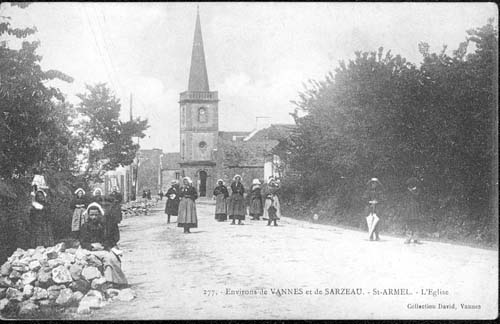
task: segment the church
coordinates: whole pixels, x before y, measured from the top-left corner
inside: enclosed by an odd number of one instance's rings
[[[257,127],[252,131],[219,131],[219,100],[217,91],[211,91],[207,72],[199,11],[197,12],[187,90],[180,93],[179,101],[180,115],[180,152],[163,152],[159,149],[140,150],[129,172],[119,181],[106,180],[105,191],[114,184],[126,184],[124,190],[130,192],[127,199],[133,199],[140,196],[143,190],[148,189],[155,194],[161,190],[166,191],[174,178],[181,181],[184,176],[191,177],[200,197],[211,197],[218,179],[223,179],[228,186],[236,174],[241,175],[244,186],[249,189],[253,178],[265,182],[270,176],[281,177],[286,170],[279,157],[273,151],[274,147],[294,130],[295,124],[270,124],[265,127]]]

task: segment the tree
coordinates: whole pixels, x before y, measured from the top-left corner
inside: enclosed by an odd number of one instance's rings
[[[112,94],[110,89],[104,83],[99,84],[86,86],[86,92],[78,95],[81,101],[77,109],[80,114],[81,120],[78,132],[83,141],[84,149],[87,155],[86,168],[84,177],[89,180],[95,180],[100,181],[105,172],[116,168],[122,166],[130,165],[133,161],[140,146],[132,141],[134,137],[144,138],[144,131],[148,128],[147,121],[139,118],[125,122],[119,120],[121,104],[118,99]]]
[[[377,52],[355,52],[355,58],[347,63],[340,62],[339,67],[322,81],[312,81],[295,104],[297,108],[293,116],[298,127],[287,142],[281,143],[280,150],[287,152],[287,163],[298,172],[302,187],[308,188],[310,197],[339,196],[339,190],[348,191],[344,208],[351,211],[364,205],[358,198],[368,179],[375,177],[381,178],[395,205],[408,177],[415,176],[423,179],[427,216],[444,224],[448,223],[467,231],[472,231],[488,223],[492,212],[488,208],[494,188],[492,162],[496,155],[495,136],[497,114],[498,32],[491,20],[487,25],[467,32],[468,36],[450,56],[445,46],[439,53],[432,53],[427,43],[418,44],[423,60],[419,67],[380,48]],[[471,43],[476,45],[474,52],[468,52]]]
[[[0,145],[2,149],[0,153],[0,176],[5,178],[20,177],[30,174],[33,167],[63,169],[71,169],[74,159],[72,147],[75,143],[70,130],[72,107],[66,103],[59,90],[45,85],[45,81],[56,78],[71,82],[72,78],[58,71],[43,71],[39,63],[41,58],[36,52],[39,42],[24,42],[19,50],[9,48],[6,41],[0,45]],[[0,35],[11,35],[18,38],[23,38],[34,33],[36,28],[10,28],[10,17],[2,17],[0,24]],[[24,7],[20,2],[19,6]]]

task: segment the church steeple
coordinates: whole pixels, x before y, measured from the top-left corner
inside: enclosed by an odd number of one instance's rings
[[[209,87],[208,78],[206,66],[201,27],[199,11],[199,6],[197,9],[197,13],[195,29],[192,52],[191,64],[190,71],[188,87],[188,91],[200,91],[209,92]]]

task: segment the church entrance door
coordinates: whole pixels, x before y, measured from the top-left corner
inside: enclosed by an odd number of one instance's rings
[[[200,197],[206,197],[207,185],[207,175],[206,171],[200,171],[199,174],[200,183],[199,188],[199,193]]]

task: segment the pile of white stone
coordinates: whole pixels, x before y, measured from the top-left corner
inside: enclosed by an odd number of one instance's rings
[[[81,248],[64,249],[64,243],[55,246],[47,248],[41,247],[26,250],[17,249],[0,268],[0,312],[16,310],[14,316],[36,316],[45,307],[58,307],[62,308],[73,307],[80,314],[85,314],[103,306],[111,300],[131,301],[135,296],[134,290],[128,288],[119,290],[112,288],[103,275],[103,263],[89,251]]]
[[[141,199],[141,200],[132,201],[122,204],[121,208],[123,217],[127,218],[128,217],[138,216],[143,215],[148,215],[148,213],[150,209],[156,207],[157,203],[157,199],[149,200],[145,199]]]

